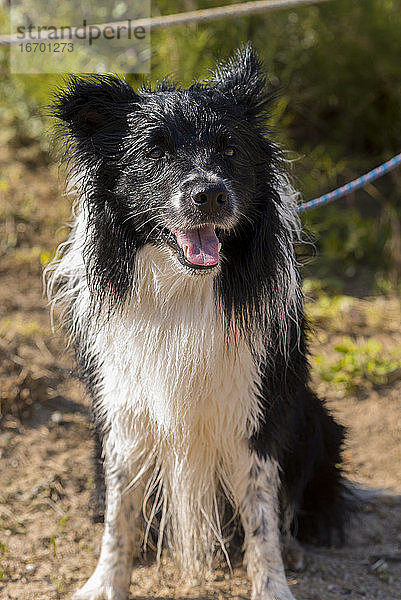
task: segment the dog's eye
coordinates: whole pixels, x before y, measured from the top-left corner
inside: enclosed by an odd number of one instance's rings
[[[225,156],[232,157],[237,153],[233,147],[226,147],[223,152]]]
[[[149,153],[149,156],[152,158],[157,159],[163,157],[165,154],[164,150],[158,147],[154,147]]]

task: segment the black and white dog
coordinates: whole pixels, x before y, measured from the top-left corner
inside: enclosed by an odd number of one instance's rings
[[[183,89],[168,81],[135,92],[125,81],[113,76],[72,77],[57,99],[54,110],[67,140],[66,154],[79,195],[73,231],[51,267],[50,285],[54,303],[62,305],[76,348],[81,375],[93,400],[95,426],[102,443],[106,489],[105,527],[98,567],[85,585],[73,596],[77,600],[122,600],[127,598],[133,557],[147,537],[153,522],[159,524],[158,553],[167,545],[184,574],[196,574],[209,567],[218,547],[227,557],[227,505],[231,506],[231,522],[240,522],[253,600],[293,600],[284,572],[279,540],[291,536],[328,543],[343,526],[348,502],[340,468],[344,432],[309,388],[302,295],[294,247],[299,232],[295,196],[286,181],[277,147],[265,137],[263,128],[270,102],[259,61],[249,45],[217,69],[208,81]]]

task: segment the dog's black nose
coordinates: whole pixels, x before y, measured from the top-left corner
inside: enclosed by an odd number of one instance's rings
[[[195,186],[191,194],[191,198],[195,205],[204,212],[212,214],[218,212],[225,204],[229,198],[229,194],[227,189],[223,183],[207,183],[203,184],[199,184]]]

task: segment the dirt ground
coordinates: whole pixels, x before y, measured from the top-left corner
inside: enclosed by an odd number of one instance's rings
[[[88,506],[93,485],[91,461],[91,438],[87,401],[79,384],[70,372],[72,364],[61,334],[51,332],[48,308],[42,294],[41,270],[50,252],[65,236],[63,224],[69,216],[68,200],[59,197],[56,168],[47,166],[35,167],[35,149],[14,151],[13,162],[5,151],[0,151],[0,397],[2,416],[0,428],[0,600],[49,600],[70,597],[72,591],[83,584],[96,564],[103,525],[91,523]],[[287,572],[291,588],[297,600],[401,599],[401,382],[397,375],[385,385],[376,386],[367,382],[352,393],[314,378],[314,387],[324,396],[336,417],[350,429],[345,455],[349,479],[359,485],[361,505],[350,530],[347,544],[341,548],[306,547],[306,567],[302,573]],[[394,296],[352,301],[352,305],[326,322],[317,320],[313,352],[330,355],[334,344],[345,334],[365,339],[373,336],[382,342],[383,348],[401,346],[400,303]],[[244,599],[250,596],[244,569],[238,564],[230,575],[228,568],[218,567],[214,578],[190,590],[180,585],[173,564],[166,558],[159,573],[152,562],[141,561],[133,568],[131,599]],[[375,318],[366,319],[366,306]]]

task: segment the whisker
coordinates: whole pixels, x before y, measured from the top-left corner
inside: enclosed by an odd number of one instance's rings
[[[157,223],[151,230],[148,235],[147,234],[144,244],[145,242],[145,245],[148,240],[153,231],[159,227],[159,226]]]
[[[137,230],[139,230],[146,226],[149,223],[155,218],[154,215],[153,216],[138,227]],[[158,226],[158,224],[155,225]]]
[[[158,210],[165,208],[164,206],[159,206],[155,207],[150,207],[142,211],[133,213],[128,216],[123,222],[122,224],[124,224],[130,220],[133,219],[137,218],[136,217],[146,213],[152,212],[156,212]]]

